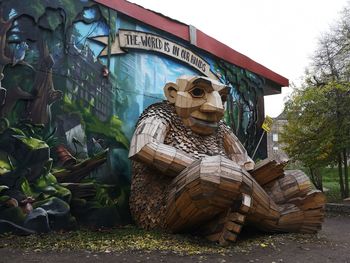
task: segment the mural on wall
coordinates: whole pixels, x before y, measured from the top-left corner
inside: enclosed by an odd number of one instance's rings
[[[257,141],[261,133],[261,122],[264,117],[262,97],[264,93],[263,89],[264,79],[246,70],[237,67],[224,61],[216,61],[212,64],[219,77],[222,82],[231,87],[231,91],[227,99],[225,118],[226,122],[233,130],[245,147],[250,156],[252,155],[257,144]],[[260,158],[265,158],[265,154],[261,154]]]
[[[12,231],[24,233],[46,232],[52,229],[73,228],[79,223],[95,226],[109,226],[131,222],[128,202],[130,187],[130,163],[127,157],[130,140],[138,117],[145,108],[164,99],[163,90],[165,82],[174,81],[181,75],[209,75],[232,87],[227,104],[226,119],[249,151],[254,148],[259,112],[258,96],[262,96],[263,79],[245,70],[193,50],[186,44],[135,22],[110,9],[91,1],[45,0],[3,0],[0,4],[0,195],[0,231]],[[162,53],[150,48],[133,48],[131,33],[162,39]],[[126,42],[118,48],[123,52],[115,52],[120,33],[124,33]],[[167,49],[178,51],[178,57],[167,54]],[[159,49],[159,43],[151,41],[149,45]]]

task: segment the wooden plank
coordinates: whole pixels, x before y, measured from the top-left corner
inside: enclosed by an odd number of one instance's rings
[[[254,179],[262,186],[266,185],[272,181],[276,180],[284,175],[284,168],[287,163],[286,162],[278,163],[277,161],[273,160],[265,159],[257,164],[254,169],[251,173]]]

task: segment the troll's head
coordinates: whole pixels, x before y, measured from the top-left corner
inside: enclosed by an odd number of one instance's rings
[[[175,105],[176,112],[181,118],[186,126],[188,126],[194,132],[203,135],[209,135],[213,133],[218,126],[218,123],[224,115],[224,104],[229,91],[229,87],[217,81],[201,76],[183,76],[177,79],[176,83],[167,83],[164,88],[165,96],[170,103]]]

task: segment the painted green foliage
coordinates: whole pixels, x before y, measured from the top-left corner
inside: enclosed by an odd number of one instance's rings
[[[27,43],[29,47],[24,61],[14,66],[4,65],[4,78],[1,82],[1,89],[8,91],[3,106],[0,102],[1,125],[0,134],[0,232],[11,231],[17,233],[47,232],[53,229],[70,228],[75,227],[78,222],[94,226],[109,226],[131,222],[128,207],[129,183],[126,179],[120,178],[104,183],[99,174],[104,178],[114,175],[115,168],[112,162],[113,158],[112,153],[118,153],[128,148],[128,140],[121,130],[123,123],[112,111],[104,119],[96,115],[96,108],[92,109],[93,101],[87,104],[80,100],[71,101],[65,96],[67,91],[67,68],[67,53],[72,33],[73,23],[82,20],[86,23],[92,23],[97,21],[86,21],[82,14],[86,8],[93,6],[102,14],[97,18],[104,21],[109,27],[109,34],[114,37],[116,28],[116,13],[91,1],[48,0],[12,1],[4,1],[0,3],[3,20],[13,19],[8,33],[1,36],[7,43],[5,53],[12,55],[21,43]],[[48,123],[34,123],[26,117],[39,98],[43,101],[35,108],[42,112],[34,113],[48,117]],[[56,178],[58,174],[62,173],[73,179],[75,174],[79,173],[79,168],[86,178],[66,183]],[[102,65],[98,60],[95,64],[95,71],[90,72],[90,79],[106,82],[101,75]],[[104,161],[98,163],[101,153],[105,154]],[[68,138],[67,132],[78,134]],[[82,157],[76,149],[84,150]],[[40,63],[46,59],[43,67]],[[83,58],[79,63],[86,63]]]
[[[0,177],[0,185],[2,185],[3,190],[0,194],[1,201],[0,206],[0,225],[5,226],[12,223],[30,230],[35,230],[38,232],[48,232],[53,226],[48,224],[48,216],[51,215],[53,221],[57,220],[56,224],[65,224],[68,222],[72,223],[75,221],[69,213],[69,203],[71,199],[71,192],[67,189],[58,184],[56,179],[50,172],[52,164],[52,160],[49,156],[49,147],[44,141],[28,136],[21,130],[17,128],[6,128],[0,135],[0,148],[2,155],[2,162],[6,168]],[[61,211],[60,218],[56,218],[58,211]]]
[[[112,115],[106,122],[103,122],[96,117],[91,113],[91,108],[83,105],[82,101],[73,103],[66,95],[63,102],[63,110],[70,113],[75,112],[80,114],[83,122],[88,132],[100,134],[113,139],[117,142],[120,142],[125,148],[129,148],[129,142],[125,135],[121,132],[122,122],[116,115]]]
[[[152,62],[164,65],[173,77],[180,72],[194,72],[166,58],[147,60],[143,54],[131,52],[118,59],[108,56],[102,59],[96,57],[89,42],[90,32],[98,31],[107,36],[110,44],[115,39],[118,22],[126,28],[136,29],[138,25],[129,21],[117,21],[117,12],[91,1],[51,0],[3,0],[0,4],[3,20],[11,19],[12,26],[1,36],[7,45],[4,53],[14,54],[22,43],[28,45],[24,59],[14,66],[9,62],[4,67],[0,93],[0,125],[0,156],[0,231],[45,232],[50,230],[76,226],[77,222],[95,226],[108,226],[130,223],[130,216],[128,208],[130,165],[127,155],[129,144],[128,137],[139,114],[145,106],[155,102],[153,93],[161,99],[161,91],[159,87],[164,80],[159,78],[160,72],[152,71],[139,72],[135,68],[153,68]],[[264,80],[245,70],[224,62],[216,62],[213,68],[221,76],[221,80],[233,88],[228,100],[227,121],[250,152],[255,148],[260,112],[258,97],[262,97]],[[1,97],[3,88],[9,95],[2,106]],[[113,68],[117,73],[102,75]],[[33,115],[38,120],[33,122]],[[141,97],[146,93],[150,95]]]
[[[45,21],[48,22],[45,28],[55,30],[60,22],[63,22],[66,31],[71,25],[76,18],[77,14],[81,13],[85,6],[86,7],[92,5],[92,2],[88,2],[64,0],[2,0],[2,6],[5,12],[15,7],[18,16],[25,14],[33,18],[35,23],[39,23],[39,20],[44,17]],[[62,10],[60,17],[57,14],[53,15],[53,10]],[[47,8],[51,9],[48,12]]]
[[[227,101],[227,109],[225,113],[225,117],[226,121],[235,132],[238,137],[243,143],[249,154],[252,154],[256,146],[261,130],[258,126],[262,121],[263,116],[262,112],[263,106],[259,104],[258,98],[263,96],[263,88],[264,80],[256,75],[244,69],[236,67],[233,65],[223,61],[219,61],[214,64],[215,71],[218,73],[224,83],[230,86],[232,89]]]
[[[92,179],[84,179],[83,184],[89,184],[94,194],[88,197],[82,198],[75,193],[67,189],[65,184],[60,184],[52,173],[52,160],[49,156],[49,146],[42,140],[28,136],[29,135],[17,128],[8,128],[0,134],[1,171],[0,182],[1,187],[0,200],[0,224],[3,228],[1,232],[6,229],[13,231],[21,227],[24,229],[25,233],[30,233],[32,229],[37,232],[47,232],[52,229],[67,228],[71,228],[76,226],[76,219],[81,222],[91,225],[104,226],[111,226],[117,223],[127,223],[129,215],[125,206],[127,202],[128,191],[117,186],[100,184]],[[40,217],[30,218],[31,214],[41,211]],[[35,173],[27,171],[33,171],[37,167],[41,168]],[[48,220],[41,220],[50,217],[50,225]],[[8,224],[12,224],[12,228],[8,228]],[[40,134],[39,132],[34,132],[33,135]],[[32,127],[29,129],[34,129],[37,127]]]

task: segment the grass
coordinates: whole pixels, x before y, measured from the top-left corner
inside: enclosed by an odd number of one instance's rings
[[[69,251],[84,250],[94,252],[113,252],[129,250],[160,251],[173,251],[177,253],[196,254],[203,252],[206,253],[220,253],[225,250],[222,248],[218,248],[208,243],[204,243],[191,237],[176,235],[172,235],[156,231],[146,231],[133,226],[128,227],[118,228],[113,229],[94,231],[87,229],[82,229],[78,231],[44,234],[46,235],[33,235],[25,237],[20,237],[11,235],[3,236],[1,247],[8,247],[35,250],[52,250],[56,251],[71,250]]]
[[[341,199],[339,180],[338,172],[338,168],[336,167],[323,167],[320,172],[322,177],[323,183],[323,187],[326,188],[325,194],[327,199],[327,202],[334,203],[342,203],[342,197]],[[298,169],[304,171],[308,176],[310,171],[306,168],[297,163],[292,163],[288,164],[287,169]]]
[[[134,226],[127,226],[129,227],[116,228],[105,230],[93,231],[89,229],[82,229],[78,231],[64,232],[54,232],[47,234],[26,236],[24,237],[12,235],[0,235],[0,248],[12,248],[21,250],[38,252],[45,251],[87,251],[95,253],[105,253],[129,251],[162,252],[170,252],[181,255],[221,254],[222,255],[240,253],[246,254],[258,248],[270,248],[278,250],[280,245],[290,241],[296,241],[300,244],[314,242],[324,242],[324,238],[318,234],[279,234],[269,235],[258,232],[250,233],[242,233],[236,243],[226,247],[221,247],[214,243],[207,241],[202,238],[188,235],[178,235],[170,234],[158,231],[148,231],[140,229]]]
[[[247,234],[244,229],[237,242],[227,247],[221,247],[202,238],[189,235],[174,235],[159,231],[148,231],[140,229],[134,226],[127,226],[118,228],[94,230],[83,228],[77,231],[65,232],[53,232],[48,234],[36,235],[32,235],[24,237],[12,235],[0,235],[0,248],[12,248],[21,250],[38,252],[45,251],[87,251],[95,253],[110,253],[128,251],[163,252],[169,252],[181,255],[199,255],[212,254],[227,255],[240,253],[247,254],[256,249],[263,249],[268,248],[276,250],[284,249],[283,246],[291,241],[296,242],[301,245],[308,243],[322,243],[326,242],[324,237],[319,234],[302,234],[294,233],[269,235],[257,232]],[[339,186],[337,180],[337,169],[325,168],[322,172],[324,179],[324,184],[329,190],[326,194],[329,202],[339,199]]]
[[[325,191],[326,199],[327,197],[327,202],[332,203],[341,203],[342,201],[342,199],[340,193],[340,187],[338,182],[324,182],[324,188],[329,189]]]
[[[342,202],[342,197],[341,199],[339,180],[338,172],[338,168],[323,168],[321,169],[321,173],[323,180],[323,185],[326,189],[325,193],[327,198],[327,202],[333,202],[337,203]]]
[[[337,167],[331,168],[333,167],[324,167],[326,168],[322,168],[320,172],[322,177],[323,183],[323,187],[324,187],[326,191],[324,192],[327,198],[327,202],[336,203],[341,203],[342,201],[341,195],[340,192],[339,178],[338,173],[338,169]],[[305,171],[308,175],[308,171],[304,170],[304,173]]]

